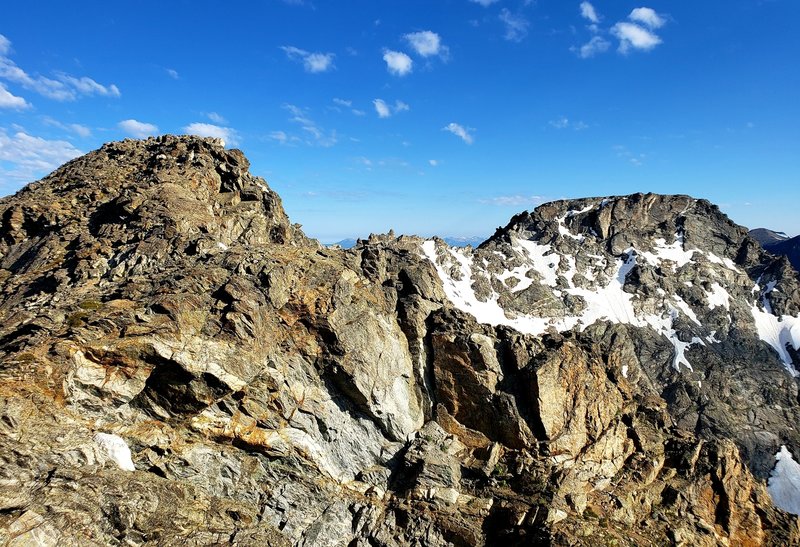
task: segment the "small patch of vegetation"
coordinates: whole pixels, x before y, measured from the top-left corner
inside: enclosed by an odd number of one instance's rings
[[[66,318],[66,322],[68,326],[73,328],[81,326],[89,316],[89,313],[85,311],[80,311],[71,314]]]
[[[96,300],[88,299],[79,303],[77,306],[83,310],[93,310],[91,311],[97,310],[103,307],[103,303]]]
[[[502,462],[498,462],[495,466],[493,472],[491,473],[495,476],[504,476],[508,474],[508,470],[507,466],[503,463]]]

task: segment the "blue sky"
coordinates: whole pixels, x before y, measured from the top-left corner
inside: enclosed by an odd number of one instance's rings
[[[800,2],[793,0],[626,1],[502,0],[390,0],[215,2],[199,0],[166,2],[50,2],[46,17],[40,3],[11,3],[3,8],[0,36],[0,194],[9,194],[75,156],[111,140],[162,133],[218,134],[251,158],[252,169],[280,193],[291,219],[325,242],[388,231],[426,235],[487,236],[517,212],[551,199],[644,192],[685,193],[713,200],[738,223],[800,234],[800,31]]]

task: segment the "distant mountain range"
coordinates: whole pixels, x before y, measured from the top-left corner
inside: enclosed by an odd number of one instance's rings
[[[476,236],[471,237],[442,237],[441,239],[445,241],[449,245],[453,247],[462,247],[471,246],[475,248],[485,241],[485,237]],[[349,249],[356,245],[359,239],[347,238],[327,246],[332,246],[337,245],[344,249]]]
[[[800,236],[796,236],[791,238],[782,232],[778,232],[763,228],[757,228],[749,232],[750,236],[761,244],[763,248],[773,254],[786,256],[796,270],[800,271]]]

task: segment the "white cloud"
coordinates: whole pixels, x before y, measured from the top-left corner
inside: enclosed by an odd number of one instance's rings
[[[589,125],[582,121],[571,121],[568,117],[562,116],[558,118],[549,122],[549,125],[557,129],[572,129],[578,131],[587,129]]]
[[[290,121],[299,125],[302,129],[310,138],[304,142],[310,145],[316,145],[324,147],[330,147],[336,144],[338,141],[336,130],[328,131],[320,127],[310,118],[305,110],[293,104],[284,104],[282,107],[291,113]]]
[[[61,72],[55,73],[55,79],[37,75],[31,76],[7,57],[11,50],[11,42],[0,34],[0,79],[15,83],[51,99],[62,101],[71,101],[77,99],[80,95],[90,96],[94,95],[116,97],[122,96],[119,89],[115,84],[103,85],[88,77],[75,77]]]
[[[590,41],[583,45],[577,50],[580,57],[585,59],[593,57],[598,54],[607,51],[611,45],[609,41],[599,36],[595,36],[590,39]]]
[[[82,152],[65,140],[49,140],[29,135],[23,131],[19,131],[12,135],[8,135],[5,129],[0,128],[0,162],[7,162],[11,165],[11,169],[3,169],[0,165],[0,183],[11,183],[28,182],[40,177],[66,162],[82,154]]]
[[[0,34],[0,55],[7,55],[11,50],[11,43],[4,35]]]
[[[526,37],[528,31],[529,21],[521,15],[511,13],[507,8],[503,8],[500,13],[499,17],[500,21],[504,23],[506,30],[504,37],[507,41],[520,42]]]
[[[433,167],[437,167],[439,164],[438,160],[434,159],[429,159],[431,160],[428,160],[429,165]]]
[[[283,131],[272,131],[267,137],[278,142],[281,144],[286,144],[289,140],[289,136]]]
[[[406,103],[397,99],[392,107],[382,99],[376,99],[372,101],[379,118],[387,118],[394,114],[410,110],[410,106]]]
[[[413,61],[407,54],[400,52],[390,50],[386,50],[384,53],[383,58],[387,65],[387,68],[390,73],[399,76],[404,76],[412,72],[413,65]]]
[[[505,207],[523,207],[539,205],[545,202],[547,200],[543,196],[533,195],[529,196],[523,195],[503,195],[479,200],[481,203]]]
[[[0,108],[6,108],[19,110],[28,109],[31,105],[24,98],[13,95],[1,82],[0,85]],[[1,42],[0,47],[2,47]]]
[[[641,50],[651,50],[662,42],[660,38],[648,30],[633,23],[619,22],[612,27],[611,33],[620,40],[619,52],[623,53],[627,53],[631,47]]]
[[[91,129],[87,127],[80,124],[69,124],[68,127],[71,131],[84,138],[91,136]]]
[[[389,107],[386,102],[381,99],[376,99],[372,101],[379,118],[387,118],[391,116],[391,112]]]
[[[401,112],[408,111],[410,110],[410,106],[406,103],[402,101],[396,99],[394,107],[394,112],[397,113]]]
[[[153,124],[138,121],[134,119],[127,119],[129,120],[124,120],[118,123],[118,127],[127,133],[127,134],[137,138],[145,138],[154,135],[158,132],[158,127]]]
[[[450,132],[455,135],[462,139],[465,143],[470,144],[474,143],[474,138],[470,132],[471,130],[463,127],[459,124],[451,122],[441,130]]]
[[[581,2],[580,7],[582,17],[583,17],[592,23],[596,24],[600,22],[600,19],[593,5],[589,1]]]
[[[335,54],[331,53],[311,52],[292,46],[281,46],[281,49],[286,53],[288,58],[298,61],[302,61],[306,72],[313,73],[320,73],[329,71],[334,68],[333,61]]]
[[[333,97],[332,102],[337,106],[329,107],[338,112],[342,110],[338,107],[349,109],[352,114],[356,116],[364,116],[365,112],[356,108],[353,108],[353,101],[348,99],[334,98]]]
[[[205,115],[211,120],[211,121],[217,124],[225,124],[228,122],[227,121],[223,116],[218,113],[214,112],[210,112]]]
[[[60,128],[60,129],[74,133],[81,137],[87,137],[91,136],[91,130],[89,127],[76,123],[64,124],[53,118],[47,116],[43,117],[43,122],[48,125]]]
[[[70,86],[80,94],[88,96],[94,95],[114,97],[121,97],[120,91],[116,85],[112,84],[105,86],[88,77],[75,77],[61,73],[56,76],[60,81]]]
[[[487,7],[499,1],[500,0],[470,0],[471,2],[479,4],[484,7]]]
[[[647,157],[647,154],[643,153],[634,153],[624,145],[615,145],[613,148],[616,152],[617,157],[627,160],[631,164],[637,167],[643,166],[644,161]]]
[[[168,68],[164,70],[171,78],[177,80],[180,78],[178,73],[175,69]]]
[[[406,34],[405,38],[418,55],[425,57],[437,55],[445,56],[449,49],[441,43],[441,38],[437,33],[427,30],[418,32]]]
[[[184,127],[183,131],[187,134],[195,135],[205,137],[209,137],[222,139],[224,145],[229,146],[237,145],[239,142],[238,134],[233,128],[200,122],[194,122]]]
[[[640,22],[653,29],[660,28],[666,23],[665,19],[652,9],[646,7],[634,8],[628,17],[633,21]]]

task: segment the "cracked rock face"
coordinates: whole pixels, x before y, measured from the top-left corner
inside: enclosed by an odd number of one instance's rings
[[[767,253],[709,203],[684,196],[641,195],[556,202],[519,215],[476,250],[413,237],[375,236],[346,251],[321,247],[287,219],[278,196],[249,171],[245,156],[211,139],[170,136],[107,144],[0,202],[0,543],[11,545],[525,545],[786,545],[800,542],[793,492],[800,488],[800,469],[790,455],[800,453],[797,371],[800,367],[800,285],[791,264]]]

